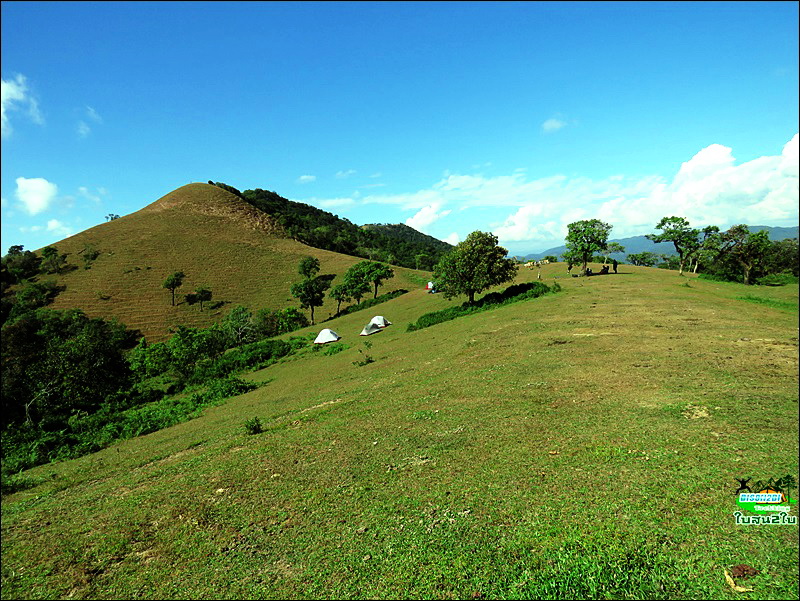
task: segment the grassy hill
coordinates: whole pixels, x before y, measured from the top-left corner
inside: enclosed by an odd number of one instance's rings
[[[541,268],[545,283],[560,282],[563,291],[407,333],[405,326],[423,314],[455,303],[418,289],[380,306],[393,325],[367,339],[357,336],[369,316],[355,313],[327,323],[342,336],[341,346],[308,351],[246,377],[265,386],[210,409],[196,419],[72,461],[37,467],[26,475],[39,484],[2,500],[2,597],[36,599],[490,598],[797,599],[798,526],[735,524],[737,479],[765,480],[798,473],[798,287],[762,288],[706,281],[664,270],[623,265],[618,275],[568,279],[563,263]],[[753,591],[735,592],[723,572],[741,564],[757,569],[758,575],[735,583]],[[256,416],[266,425],[263,433],[249,436],[242,424]],[[537,271],[520,270],[518,282],[535,279]],[[364,352],[375,362],[358,367]]]
[[[133,329],[138,329],[152,342],[169,336],[169,328],[180,324],[205,328],[240,303],[253,310],[264,308],[276,309],[300,304],[288,293],[291,284],[301,279],[296,270],[300,258],[310,255],[320,259],[322,273],[343,274],[346,269],[362,259],[310,247],[291,239],[274,219],[231,193],[213,185],[197,183],[181,187],[136,212],[86,230],[54,245],[76,269],[58,276],[42,276],[66,287],[51,306],[55,309],[80,308],[92,317],[117,318]],[[387,281],[380,292],[418,287],[427,274],[395,266],[395,277]],[[200,311],[198,305],[191,306],[183,302],[183,296],[200,286],[209,286],[213,294],[212,306],[219,305],[216,309]],[[161,287],[166,276],[182,270],[187,276],[176,294],[176,306],[171,306],[171,293]],[[102,253],[87,271],[82,266],[80,254],[89,244]],[[336,303],[326,299],[325,305],[314,312],[318,322],[336,311]]]

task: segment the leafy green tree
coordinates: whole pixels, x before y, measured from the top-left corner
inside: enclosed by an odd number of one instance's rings
[[[651,267],[655,266],[660,261],[659,256],[655,253],[647,251],[644,251],[640,253],[634,253],[627,255],[628,260],[630,260],[633,265]]]
[[[8,284],[18,283],[34,276],[40,271],[42,259],[36,253],[29,251],[24,251],[23,245],[14,245],[9,248],[7,255],[2,257],[2,266],[7,270]],[[6,279],[3,284],[6,285]]]
[[[567,254],[564,255],[573,261],[582,263],[582,269],[585,273],[587,264],[595,252],[606,250],[608,237],[612,226],[597,219],[576,221],[568,225],[568,233],[566,237]]]
[[[179,271],[174,273],[167,277],[165,281],[163,282],[162,287],[171,291],[172,295],[172,306],[176,305],[175,304],[175,290],[182,286],[185,275],[182,271]]]
[[[320,270],[320,261],[314,257],[308,256],[300,260],[298,271],[301,276],[306,279],[314,278]]]
[[[257,340],[257,330],[252,312],[246,307],[239,305],[230,311],[223,319],[221,323],[221,327],[229,339],[228,346],[240,346]]]
[[[63,288],[58,286],[54,280],[45,280],[47,281],[28,282],[16,292],[13,305],[8,316],[8,320],[12,321],[25,313],[45,306],[51,303]]]
[[[747,285],[752,284],[752,277],[753,272],[763,267],[771,246],[767,230],[751,233],[745,224],[740,224],[732,227],[720,235],[720,245],[721,253],[726,255],[742,269],[742,282]]]
[[[553,255],[548,255],[542,258],[552,263],[557,262],[558,262],[558,257],[557,257]]]
[[[290,307],[278,310],[262,309],[258,311],[254,317],[254,325],[259,338],[267,338],[294,331],[310,325],[308,318],[294,307]]]
[[[449,299],[462,294],[467,296],[469,305],[474,303],[475,295],[491,287],[513,280],[517,272],[517,267],[513,260],[506,258],[507,250],[498,245],[498,239],[494,234],[474,231],[439,261],[434,270],[433,277],[438,289]]]
[[[52,246],[46,246],[42,251],[42,265],[45,269],[47,273],[55,274],[60,273],[63,268],[66,264],[66,254],[60,254],[56,248]]]
[[[625,253],[625,247],[617,242],[608,242],[605,251],[603,264],[608,264],[608,259],[611,254],[620,253]]]
[[[387,265],[375,262],[371,262],[366,265],[364,269],[364,273],[366,280],[374,286],[374,298],[377,298],[378,287],[386,280],[394,277],[394,271]]]
[[[357,304],[360,304],[361,300],[368,292],[371,286],[368,276],[366,267],[370,261],[364,261],[352,265],[345,273],[343,277],[345,287],[346,287],[351,298],[355,300]]]
[[[94,411],[116,392],[127,388],[131,382],[131,373],[124,353],[132,344],[132,333],[115,321],[89,318],[81,310],[58,311],[39,309],[26,313],[14,322],[5,324],[2,329],[2,425],[27,423],[37,428],[53,431],[65,428],[69,418],[77,413]]]
[[[333,274],[318,276],[317,274],[320,268],[319,261],[312,257],[306,257],[300,260],[298,268],[298,272],[304,276],[304,280],[291,286],[290,293],[299,300],[303,309],[310,309],[311,317],[311,324],[314,325],[314,308],[323,305],[326,291],[331,286],[331,282],[335,276]]]
[[[90,269],[91,265],[100,255],[100,251],[95,248],[92,244],[88,244],[83,250],[80,254],[82,259],[84,263],[84,269]]]
[[[199,287],[195,290],[195,294],[200,306],[201,313],[203,309],[203,303],[212,301],[213,296],[212,291],[206,287]]]
[[[420,253],[415,256],[415,268],[418,270],[431,270],[433,267],[433,258],[430,254],[426,253]]]
[[[699,239],[700,231],[690,227],[689,221],[683,217],[672,216],[662,218],[655,228],[663,231],[659,234],[647,234],[646,238],[656,243],[665,242],[672,242],[678,255],[678,264],[679,274],[682,275],[686,260],[700,249],[700,244]]]
[[[333,287],[329,293],[330,298],[337,301],[337,307],[336,314],[338,315],[341,310],[341,306],[342,302],[348,302],[353,299],[347,284],[343,283]]]

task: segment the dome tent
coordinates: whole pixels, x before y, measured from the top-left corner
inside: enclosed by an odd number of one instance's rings
[[[337,333],[330,329],[326,328],[326,329],[321,330],[315,339],[313,344],[323,344],[331,342],[335,342],[341,338]]]
[[[383,328],[392,324],[382,316],[376,316],[371,319],[370,323],[376,325],[381,328]]]
[[[360,334],[361,336],[365,336],[373,334],[381,331],[381,328],[376,324],[370,321],[363,329]]]

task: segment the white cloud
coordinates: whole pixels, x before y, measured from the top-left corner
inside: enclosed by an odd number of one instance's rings
[[[355,170],[349,169],[350,170],[342,171],[338,171],[335,175],[335,177],[339,179],[343,179],[355,174],[356,172]]]
[[[17,187],[15,191],[15,195],[22,205],[25,210],[31,215],[35,215],[47,210],[56,197],[58,190],[56,184],[50,182],[43,178],[28,178],[20,177],[16,179]]]
[[[381,172],[377,172],[372,174],[368,177],[373,178],[377,178],[382,177],[382,173]]]
[[[543,132],[547,133],[551,133],[560,130],[568,124],[566,122],[560,119],[553,117],[555,118],[550,118],[543,122],[541,126]]]
[[[346,196],[341,198],[326,199],[317,201],[313,199],[307,203],[312,204],[321,208],[333,208],[349,206],[355,204],[355,200]]]
[[[310,175],[302,175],[296,180],[297,182],[302,184],[309,183],[316,181],[316,176]]]
[[[460,238],[456,232],[452,232],[450,235],[442,240],[454,246],[458,244],[460,242]]]
[[[77,132],[80,138],[84,138],[88,136],[91,131],[91,129],[88,124],[84,121],[79,121],[77,128]]]
[[[425,233],[427,227],[436,221],[449,214],[452,211],[448,210],[441,211],[438,203],[425,206],[414,215],[406,220],[406,225],[424,233]]]
[[[656,223],[665,216],[684,216],[695,227],[715,225],[725,229],[737,223],[778,226],[796,224],[798,219],[798,137],[796,133],[778,155],[761,157],[737,165],[732,148],[712,143],[677,167],[672,178],[653,175],[630,177],[617,173],[598,179],[558,174],[535,179],[518,170],[509,175],[485,177],[479,175],[446,173],[428,188],[402,194],[372,194],[359,198],[359,205],[383,204],[417,212],[405,222],[412,227],[423,230],[455,209],[476,208],[492,209],[497,221],[480,228],[492,230],[502,242],[534,242],[562,244],[569,223],[583,219],[598,218],[611,224],[613,239],[654,232]],[[458,211],[449,221],[460,219]]]
[[[106,196],[108,192],[105,188],[97,188],[96,193],[92,192],[85,186],[79,186],[78,189],[78,194],[83,197],[97,204],[101,204],[104,196]]]
[[[96,123],[102,123],[103,119],[96,110],[90,106],[86,106],[86,116],[91,120]]]
[[[73,231],[72,229],[56,219],[52,219],[47,222],[46,230],[55,234],[62,237],[66,237],[72,235]]]
[[[10,122],[9,114],[12,110],[27,109],[27,115],[33,122],[40,125],[44,123],[43,117],[39,109],[37,100],[33,95],[29,93],[26,77],[18,73],[12,81],[0,80],[0,125],[2,137],[8,137],[12,132],[12,128]]]

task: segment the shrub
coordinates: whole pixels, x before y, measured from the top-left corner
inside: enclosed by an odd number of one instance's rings
[[[254,417],[254,418],[247,420],[244,424],[246,432],[250,435],[254,435],[259,434],[263,432],[263,427],[261,422],[258,417]]]

